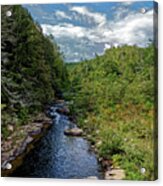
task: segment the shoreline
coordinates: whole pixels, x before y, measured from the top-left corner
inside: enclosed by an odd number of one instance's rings
[[[80,136],[89,142],[90,144],[90,150],[94,152],[96,156],[97,160],[101,167],[101,171],[103,176],[103,180],[122,180],[126,177],[124,169],[120,168],[119,166],[115,166],[112,159],[107,159],[104,157],[99,156],[98,148],[97,147],[98,141],[96,142],[92,141],[92,138],[90,134],[88,134],[84,127],[82,127],[78,124],[76,116],[72,113],[69,107],[70,105],[69,101],[61,100],[57,100],[56,103],[60,103],[64,105],[63,106],[59,111],[58,109],[58,113],[62,114],[67,116],[71,122],[76,124],[79,128],[83,130],[83,134]]]
[[[13,132],[11,137],[8,140],[2,140],[1,143],[1,176],[4,177],[10,177],[12,174],[23,162],[24,157],[34,148],[36,144],[48,131],[51,128],[52,124],[52,120],[43,113],[40,113],[33,121],[26,125],[22,126]],[[22,137],[21,136],[17,137],[16,134],[19,133],[19,136],[22,130],[24,133]],[[15,136],[13,140],[12,136]]]
[[[1,176],[4,177],[10,177],[15,170],[22,165],[24,159],[29,152],[33,149],[34,149],[37,144],[42,137],[44,137],[52,125],[52,119],[45,114],[46,112],[45,113],[41,113],[37,116],[35,120],[26,125],[21,127],[27,128],[33,126],[32,131],[31,129],[26,131],[26,135],[21,139],[21,144],[20,142],[19,146],[15,146],[11,149],[12,153],[8,153],[8,157],[4,155],[9,151],[3,151],[3,147],[2,145],[1,162]],[[92,143],[92,141],[89,134],[83,129],[84,131],[82,136],[81,134],[81,137],[87,140],[90,144],[90,150],[91,150],[96,154],[97,160],[101,167],[101,172],[103,176],[102,176],[104,180],[117,180],[117,179],[121,180],[125,176],[124,171],[125,170],[118,168],[120,167],[114,167],[112,163],[112,160],[106,159],[104,157],[100,157],[98,151],[96,147],[96,144]],[[60,110],[56,111],[60,114],[65,115],[69,118],[70,121],[75,123],[78,127],[79,126],[76,121],[76,119],[70,111],[69,109],[69,105],[64,102],[66,101],[62,100],[57,100],[54,104],[60,103],[64,105],[63,106]],[[14,139],[9,139],[12,140]],[[7,140],[6,143],[8,142]]]
[[[87,130],[85,130],[85,127],[82,127],[78,124],[77,119],[71,112],[67,114],[67,115],[70,121],[74,122],[79,128],[83,130],[83,135],[81,137],[87,140],[90,144],[90,148],[96,155],[98,163],[100,164],[103,177],[103,180],[121,180],[125,179],[126,175],[124,169],[123,169],[118,166],[114,166],[112,158],[110,159],[104,158],[106,157],[99,156],[99,154],[97,146],[100,141],[95,142],[92,140],[92,136],[88,133],[87,134]]]

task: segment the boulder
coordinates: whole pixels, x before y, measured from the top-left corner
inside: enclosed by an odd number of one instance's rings
[[[29,136],[27,136],[25,140],[25,141],[28,145],[30,143],[35,139],[33,137]]]
[[[64,132],[65,135],[74,136],[81,136],[83,134],[83,130],[78,128],[73,128],[71,129],[66,129]]]
[[[14,129],[13,125],[9,125],[8,124],[7,129],[12,132],[14,131]]]
[[[61,104],[65,103],[65,101],[61,99],[60,100],[56,100],[57,105],[58,104],[63,103]]]
[[[100,139],[98,142],[97,140],[96,146],[99,147],[102,145],[102,141]]]
[[[8,170],[12,168],[12,164],[8,162],[8,163],[5,164],[1,166],[3,170],[4,169],[8,169]]]
[[[105,179],[108,180],[121,180],[125,178],[125,173],[123,169],[118,168],[114,168],[110,170],[105,172]]]
[[[57,108],[56,111],[57,112],[61,114],[65,114],[66,115],[70,113],[70,110],[65,106],[66,107]]]
[[[39,127],[39,129],[28,132],[28,135],[31,136],[35,136],[40,134],[41,133],[41,129]]]

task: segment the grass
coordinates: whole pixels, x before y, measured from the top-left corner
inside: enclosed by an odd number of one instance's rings
[[[154,126],[156,117],[155,113],[156,87],[154,84],[155,78],[155,66],[157,66],[155,59],[157,58],[155,49],[153,45],[151,45],[146,48],[141,48],[134,46],[124,46],[117,48],[113,48],[106,50],[105,54],[88,61],[84,61],[76,65],[69,66],[70,82],[69,96],[66,96],[66,99],[73,100],[74,105],[71,105],[71,111],[77,119],[78,125],[84,129],[88,133],[89,138],[95,146],[100,157],[103,157],[113,162],[113,166],[118,166],[124,169],[126,175],[125,179],[138,180],[154,180],[157,176],[156,165],[157,167],[157,160],[155,161],[154,143],[157,141]],[[145,172],[140,171],[144,167]]]
[[[153,133],[152,135],[153,128],[153,124],[152,120],[154,112],[152,108],[148,111],[141,106],[137,105],[138,106],[129,105],[124,107],[118,104],[114,109],[109,109],[104,108],[100,113],[96,114],[92,113],[88,113],[83,117],[79,109],[78,122],[80,127],[84,128],[88,135],[90,140],[94,143],[97,149],[99,157],[104,157],[113,161],[113,166],[120,167],[124,169],[126,174],[126,179],[135,180],[154,180],[154,162],[152,161],[154,156],[153,145]],[[141,168],[145,168],[146,172],[141,174]],[[76,107],[76,114],[78,111]]]

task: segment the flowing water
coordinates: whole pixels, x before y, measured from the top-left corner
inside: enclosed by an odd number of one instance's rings
[[[54,178],[83,178],[92,177],[90,176],[96,177],[100,180],[102,177],[100,171],[100,167],[97,160],[96,155],[90,149],[90,144],[86,140],[81,137],[72,137],[64,135],[64,129],[74,127],[76,126],[69,121],[67,116],[61,115],[56,112],[56,110],[59,105],[56,106],[51,108],[50,114],[53,118],[53,125],[46,135],[42,138],[33,151],[28,154],[23,163],[21,167],[20,167],[14,172],[12,176],[19,177],[31,177]]]

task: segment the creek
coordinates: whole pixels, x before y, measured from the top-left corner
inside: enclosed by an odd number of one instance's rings
[[[98,179],[102,179],[101,168],[97,160],[95,153],[91,150],[90,145],[88,141],[82,137],[66,136],[64,133],[65,130],[71,128],[76,127],[76,125],[70,121],[66,115],[60,114],[56,112],[57,108],[63,107],[63,104],[56,104],[49,109],[49,114],[53,119],[53,125],[44,137],[40,140],[36,146],[25,158],[22,165],[12,174],[12,177],[25,177],[48,178],[81,179],[91,177],[95,177]]]

